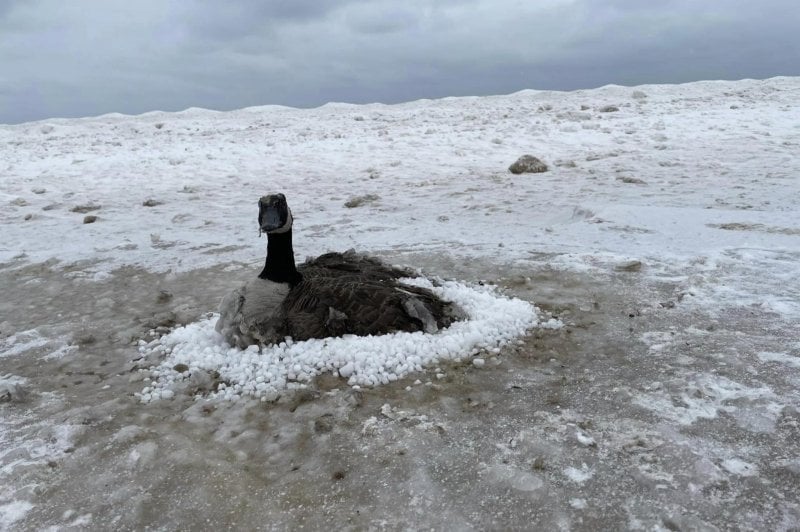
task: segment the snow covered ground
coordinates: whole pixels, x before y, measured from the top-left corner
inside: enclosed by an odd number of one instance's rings
[[[264,106],[225,113],[202,110],[38,122],[0,128],[0,529],[183,529],[212,527],[342,529],[791,529],[800,526],[800,217],[800,77],[763,80],[604,88],[569,93],[526,91],[507,96],[420,101],[394,106],[329,104],[313,111]],[[487,311],[487,317],[518,316],[520,329],[499,342],[477,342],[461,360],[436,360],[385,385],[353,389],[346,378],[328,372],[257,398],[224,401],[224,359],[186,387],[176,377],[199,350],[220,358],[207,318],[223,294],[260,270],[266,242],[258,239],[256,199],[277,190],[285,193],[295,216],[295,251],[298,258],[352,247],[488,293],[480,282],[498,285],[498,300],[515,306],[513,311]],[[512,175],[507,166],[527,152],[549,164],[546,173]],[[209,334],[189,336],[189,354],[161,348],[182,324]],[[510,337],[553,318],[564,326],[534,327],[515,339]],[[347,349],[329,350],[346,366]],[[512,318],[487,330],[512,330]],[[156,388],[162,400],[142,402]]]

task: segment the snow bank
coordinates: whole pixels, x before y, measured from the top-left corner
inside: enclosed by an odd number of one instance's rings
[[[403,280],[409,284],[426,287],[444,299],[455,302],[463,308],[469,318],[435,334],[401,332],[387,335],[365,337],[351,336],[294,342],[289,338],[278,345],[260,348],[252,346],[245,350],[230,347],[214,329],[217,315],[177,329],[153,342],[140,345],[139,352],[146,356],[152,353],[166,354],[165,360],[150,370],[152,379],[138,396],[143,403],[172,398],[178,388],[190,390],[192,385],[207,379],[203,374],[219,372],[220,385],[208,396],[231,400],[249,396],[272,401],[281,390],[309,381],[321,373],[332,373],[347,379],[350,386],[375,386],[389,383],[442,361],[459,361],[485,350],[499,352],[499,348],[534,326],[555,328],[561,325],[556,319],[540,323],[536,308],[528,302],[499,295],[495,288],[487,286],[470,286],[454,281],[442,282],[438,287],[424,278]]]

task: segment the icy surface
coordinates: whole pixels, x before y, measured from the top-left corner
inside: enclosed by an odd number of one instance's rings
[[[396,106],[331,104],[312,110],[260,107],[224,113],[195,109],[0,126],[0,530],[113,529],[506,530],[796,530],[800,524],[800,344],[796,338],[800,322],[800,78],[603,88],[575,92],[525,91],[507,96],[419,101]],[[259,352],[227,351],[213,332],[213,312],[224,294],[259,272],[266,245],[255,224],[259,195],[284,191],[295,215],[297,258],[353,247],[444,280],[457,298],[476,302],[470,320],[434,335],[287,343]],[[546,173],[513,175],[507,167],[525,153],[543,160]]]

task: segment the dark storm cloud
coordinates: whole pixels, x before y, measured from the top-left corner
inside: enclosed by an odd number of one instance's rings
[[[634,0],[405,0],[319,0],[267,1],[161,0],[73,2],[58,0],[0,1],[0,122],[13,122],[57,116],[77,116],[115,111],[136,113],[154,109],[175,110],[193,106],[227,109],[270,103],[312,107],[329,101],[390,102],[450,95],[505,93],[527,88],[566,89],[592,87],[610,83],[633,84],[800,74],[800,40],[794,36],[800,24],[800,8],[788,0],[745,1],[741,0],[666,0],[657,3]]]
[[[252,0],[241,0],[223,5],[217,0],[191,0],[184,2],[173,2],[173,11],[176,24],[185,28],[189,36],[198,40],[217,39],[234,41],[253,34],[260,34],[265,31],[270,31],[277,26],[287,23],[300,24],[323,19],[335,8],[350,3],[346,0],[270,0],[266,1]]]

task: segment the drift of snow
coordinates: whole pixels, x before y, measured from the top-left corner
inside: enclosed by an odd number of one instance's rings
[[[347,379],[350,386],[374,386],[395,381],[429,366],[446,360],[457,361],[478,353],[483,349],[496,349],[534,326],[557,328],[561,323],[553,319],[540,324],[536,308],[521,299],[501,297],[493,288],[486,286],[471,287],[454,281],[442,282],[439,287],[422,277],[403,281],[430,289],[440,297],[454,302],[464,310],[468,317],[435,334],[401,332],[378,336],[349,336],[294,342],[289,338],[277,345],[263,347],[251,346],[244,350],[230,347],[214,329],[217,315],[177,329],[155,341],[140,346],[141,354],[164,353],[168,356],[151,373],[155,378],[138,394],[142,402],[173,398],[176,384],[189,382],[195,372],[218,372],[223,383],[209,396],[233,400],[246,396],[274,400],[279,391],[298,383],[307,382],[321,373],[329,372]]]

